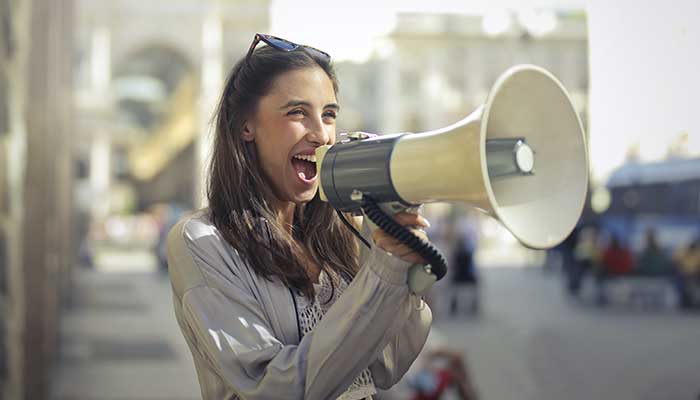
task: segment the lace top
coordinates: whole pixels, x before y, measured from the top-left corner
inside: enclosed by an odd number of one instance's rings
[[[322,270],[319,276],[319,283],[314,285],[315,293],[315,297],[312,301],[298,292],[294,291],[298,307],[297,312],[302,336],[312,331],[327,311],[348,286],[348,284],[344,279],[340,279],[335,273],[328,274]],[[377,393],[369,368],[365,368],[349,387],[337,400],[355,400],[368,398],[372,400],[372,395]],[[333,284],[331,287],[331,279],[333,279]]]

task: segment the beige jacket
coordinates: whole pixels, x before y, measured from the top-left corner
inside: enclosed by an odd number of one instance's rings
[[[293,296],[290,290],[278,281],[269,281],[256,275],[224,239],[203,211],[179,221],[168,235],[168,260],[176,317],[193,356],[203,399],[334,399],[344,392],[363,369],[369,367],[377,388],[389,388],[402,377],[423,347],[430,328],[432,317],[430,310],[421,298],[409,292],[406,281],[410,265],[376,248],[364,255],[360,270],[347,289],[332,306],[312,332],[300,339]]]

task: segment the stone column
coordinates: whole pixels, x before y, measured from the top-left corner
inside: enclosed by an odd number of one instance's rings
[[[25,136],[23,114],[26,53],[28,21],[28,1],[9,2],[0,0],[0,73],[5,74],[5,90],[2,94],[6,108],[6,121],[2,125],[0,135],[1,146],[0,151],[4,152],[3,163],[0,167],[3,181],[0,188],[2,198],[0,208],[0,228],[4,245],[2,265],[6,289],[2,296],[2,306],[0,310],[3,334],[0,353],[4,368],[0,381],[1,397],[10,399],[21,398],[22,375],[20,371],[23,353],[20,347],[23,321],[22,314],[23,304],[21,252],[21,221],[24,210],[21,190],[23,186],[21,180],[24,170],[24,140]]]
[[[20,316],[19,335],[15,338],[21,353],[21,361],[16,398],[35,400],[49,398],[50,372],[55,359],[61,294],[63,278],[72,264],[70,220],[71,216],[72,164],[70,136],[70,124],[72,112],[71,91],[72,44],[71,23],[73,10],[71,1],[36,0],[31,3],[26,32],[29,36],[26,71],[24,115],[26,130],[24,141],[25,148],[24,173],[19,188],[22,192],[21,247],[21,267],[20,301],[13,305],[13,312]]]
[[[207,165],[210,155],[211,146],[215,133],[215,125],[212,117],[223,88],[223,54],[222,41],[223,31],[220,5],[218,1],[212,1],[205,15],[202,25],[202,39],[201,90],[199,99],[200,133],[196,140],[197,153],[194,200],[196,208],[206,206],[206,175]]]

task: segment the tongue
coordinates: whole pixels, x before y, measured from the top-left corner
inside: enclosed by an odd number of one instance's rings
[[[294,158],[292,160],[292,164],[295,170],[300,177],[307,180],[314,178],[316,175],[316,164],[313,162],[306,161]]]

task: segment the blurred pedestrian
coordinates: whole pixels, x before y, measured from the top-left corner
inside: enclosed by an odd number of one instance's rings
[[[545,251],[545,260],[543,264],[544,270],[553,272],[557,270],[561,271],[568,275],[570,271],[570,267],[574,265],[575,259],[574,257],[576,245],[578,241],[578,234],[580,233],[581,227],[577,225],[567,237],[558,245]]]
[[[565,241],[566,247],[571,246],[572,248],[570,257],[564,257],[565,261],[564,268],[566,276],[566,286],[569,294],[575,296],[579,294],[585,276],[595,270],[600,261],[601,253],[598,242],[599,238],[596,226],[585,226],[587,227],[575,228],[571,235]]]
[[[597,280],[598,293],[597,300],[599,305],[607,304],[606,283],[611,279],[618,278],[630,274],[634,266],[634,260],[631,252],[620,240],[618,236],[613,234],[609,244],[602,254],[601,263],[597,275]]]
[[[167,236],[169,232],[182,216],[186,212],[187,208],[179,204],[173,203],[157,203],[150,207],[149,211],[156,222],[158,229],[158,237],[155,248],[156,255],[159,265],[159,271],[165,273],[168,271],[167,255]]]
[[[669,257],[664,250],[659,244],[657,239],[655,230],[650,228],[646,231],[644,248],[634,269],[634,274],[649,276],[664,276],[671,275],[672,271]]]
[[[693,295],[693,293],[700,290],[700,236],[699,236],[687,246],[680,249],[676,254],[674,258],[677,266],[676,277],[676,287],[679,294],[681,307],[686,308],[690,308],[696,305],[696,300]]]
[[[451,275],[452,279],[450,303],[450,315],[454,316],[465,310],[470,314],[476,314],[479,310],[479,301],[478,278],[474,261],[474,254],[476,247],[476,233],[472,228],[468,228],[459,233],[454,249],[453,263]]]

